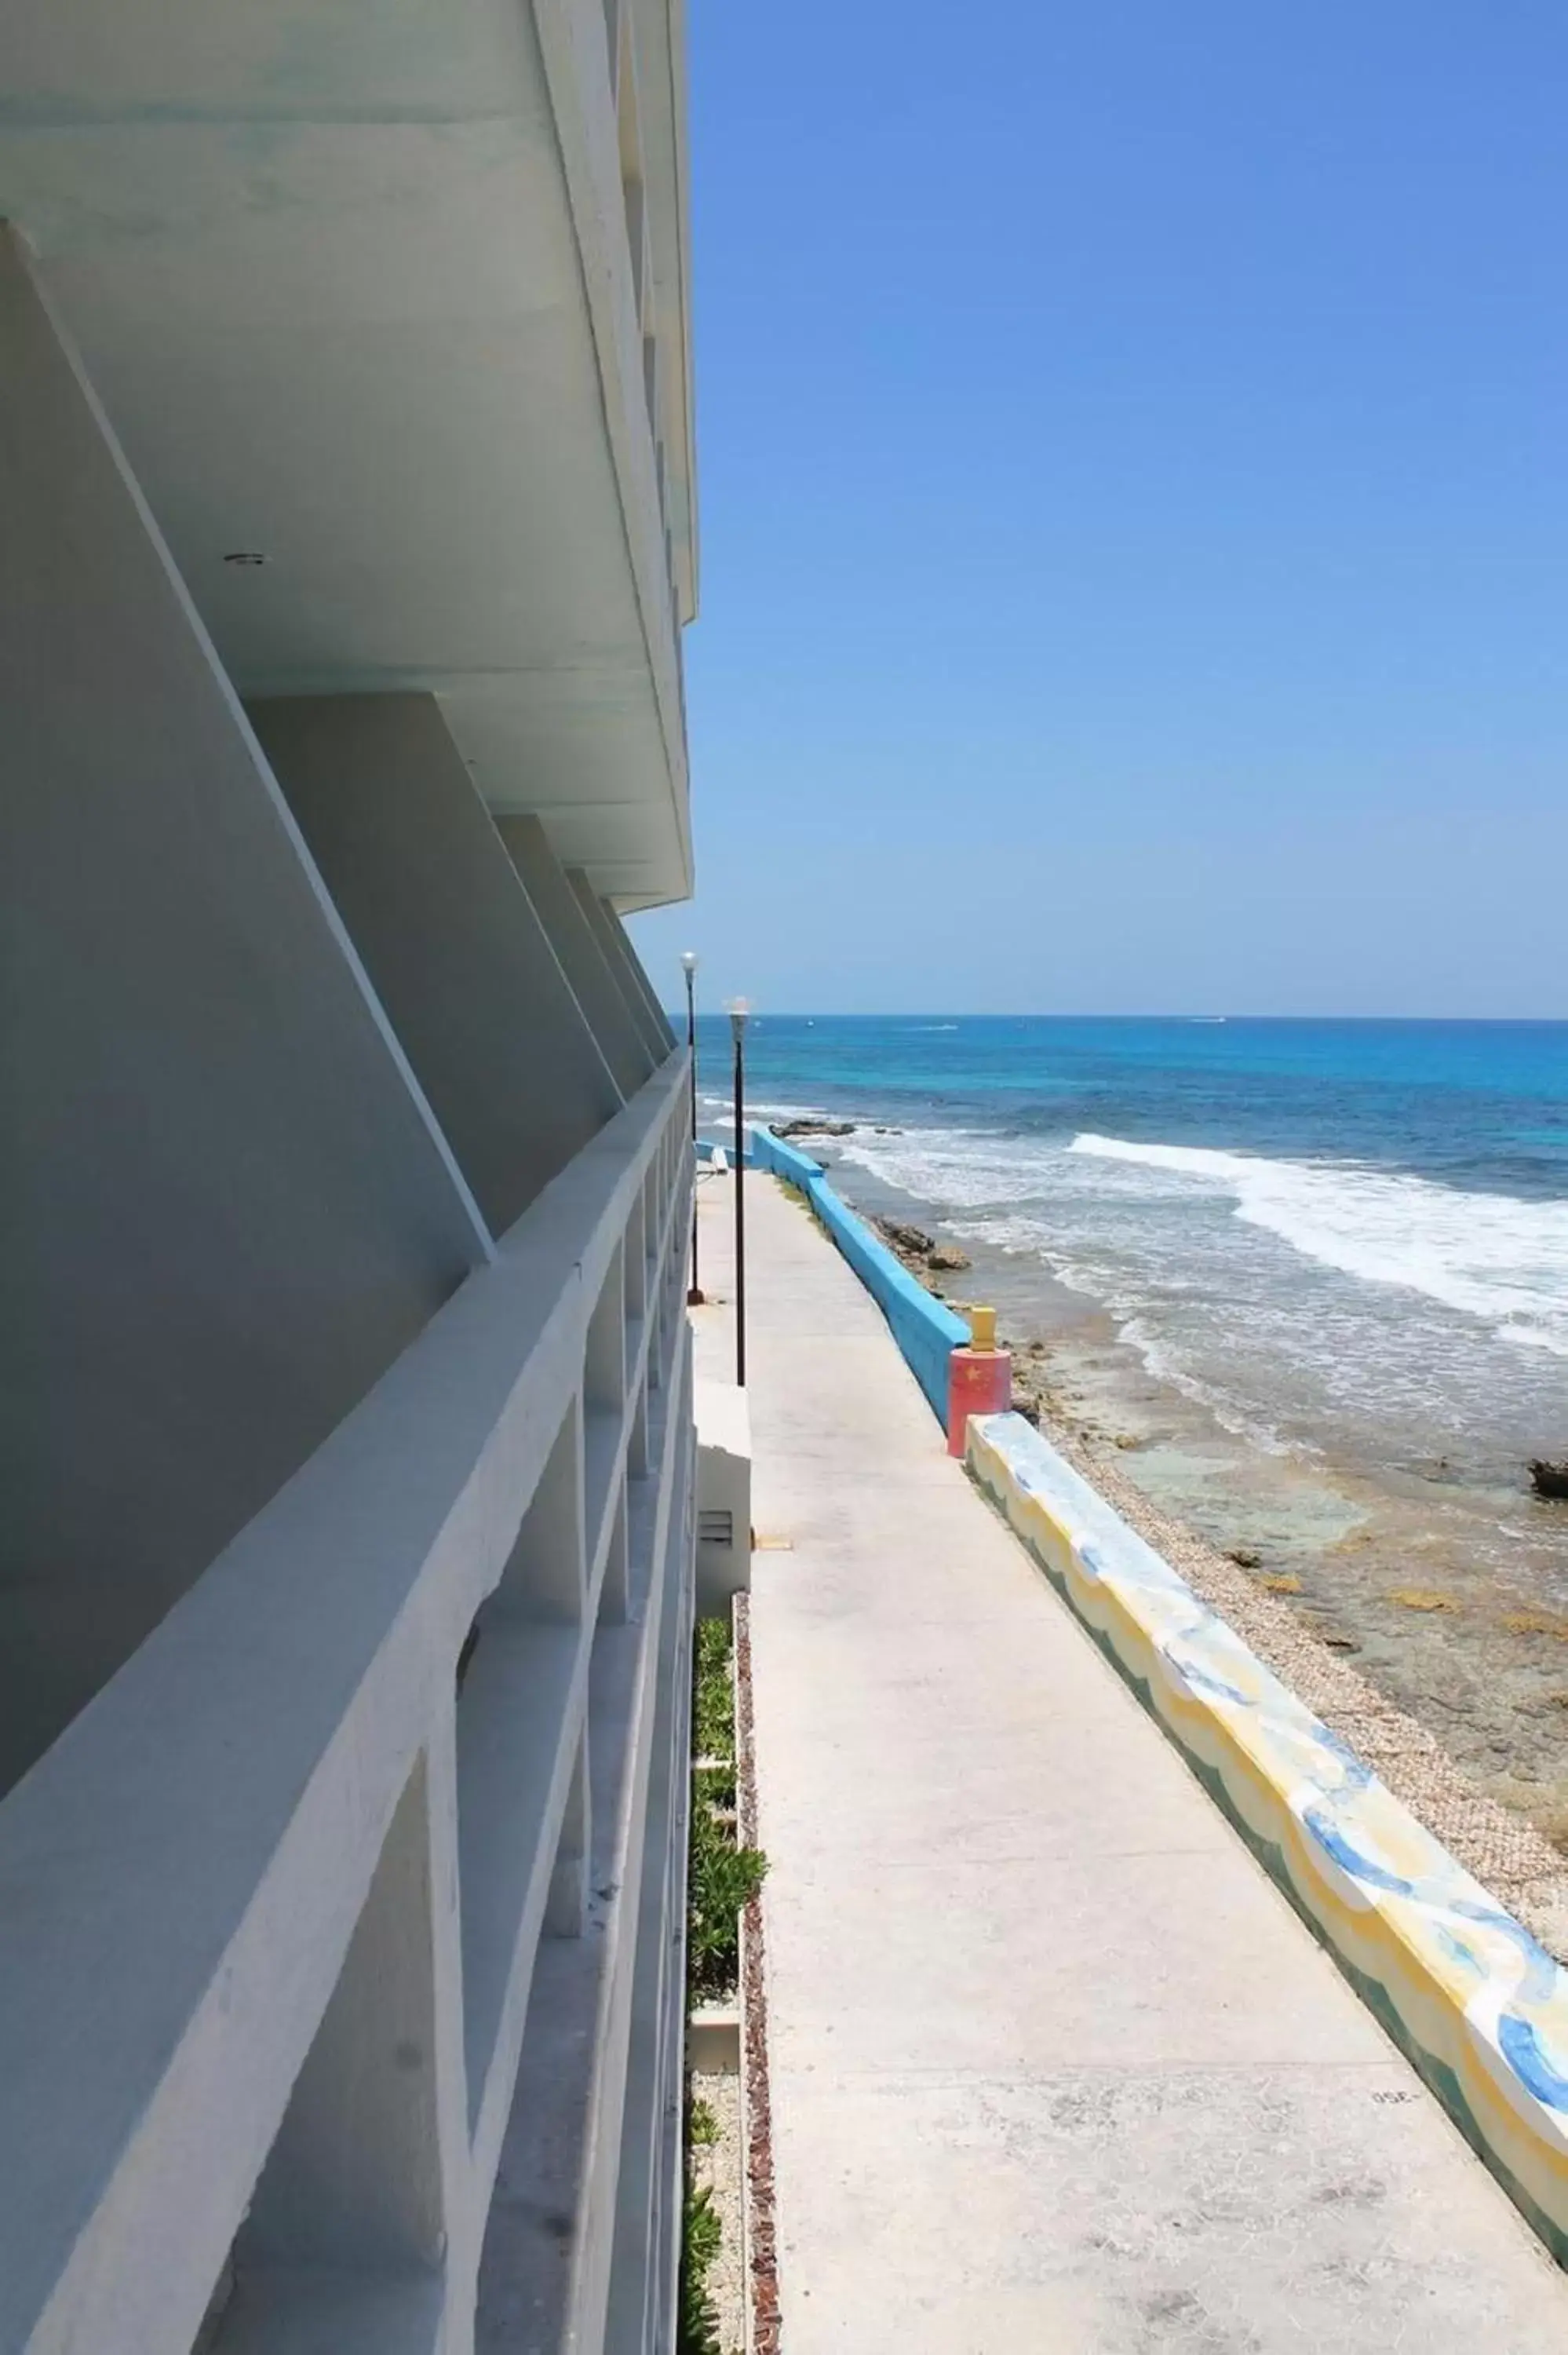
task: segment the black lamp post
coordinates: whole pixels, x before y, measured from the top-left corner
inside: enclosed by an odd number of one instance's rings
[[[744,1035],[751,1007],[746,999],[735,999],[728,1006],[734,1046],[734,1166],[736,1316],[736,1378],[738,1387],[746,1384],[746,1316],[744,1194]]]
[[[688,1306],[704,1305],[704,1295],[700,1287],[698,1270],[698,1238],[695,1175],[697,1125],[697,1079],[694,1014],[694,976],[698,960],[695,953],[688,951],[682,954],[680,961],[684,977],[687,1010],[687,1028],[690,1067],[690,1127],[693,1148],[693,1196],[690,1283],[687,1296]]]

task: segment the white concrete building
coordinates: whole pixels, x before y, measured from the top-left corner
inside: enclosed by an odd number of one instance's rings
[[[466,2355],[467,2349],[659,2350],[670,2344],[676,2249],[687,1679],[695,1529],[683,1260],[691,1202],[685,1066],[618,918],[691,888],[680,634],[695,598],[681,0],[13,0],[0,14],[0,1090],[6,1135],[0,1232],[0,2355]]]

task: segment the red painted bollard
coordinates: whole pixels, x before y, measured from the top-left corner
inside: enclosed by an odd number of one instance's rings
[[[1011,1405],[1011,1353],[997,1348],[995,1310],[977,1307],[970,1311],[970,1345],[952,1350],[949,1361],[948,1448],[950,1455],[961,1459],[966,1454],[968,1420],[970,1416],[1009,1412]]]

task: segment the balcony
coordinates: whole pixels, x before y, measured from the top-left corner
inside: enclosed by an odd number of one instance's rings
[[[116,2355],[460,2348],[520,2310],[594,2348],[622,2305],[669,2307],[677,2218],[668,2190],[678,2105],[685,1678],[693,1560],[690,1368],[682,1293],[690,1199],[684,1060],[673,1057],[553,1182],[366,1398],[192,1589],[0,1807],[0,2345],[113,2349]],[[498,2229],[484,2241],[499,2169]]]

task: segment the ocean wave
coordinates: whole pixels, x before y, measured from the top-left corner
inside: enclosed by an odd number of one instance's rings
[[[757,1101],[747,1092],[745,1106],[745,1115],[747,1122],[798,1118],[821,1119],[828,1117],[822,1105],[790,1102]],[[710,1115],[734,1118],[733,1096],[699,1092],[698,1100],[699,1111]]]
[[[1120,1327],[1120,1340],[1135,1349],[1148,1372],[1155,1380],[1168,1383],[1206,1408],[1222,1427],[1262,1453],[1279,1457],[1320,1454],[1319,1450],[1283,1437],[1277,1426],[1254,1411],[1249,1412],[1222,1385],[1203,1378],[1177,1348],[1173,1347],[1140,1316],[1128,1317]]]
[[[1345,1163],[1302,1163],[1204,1148],[1136,1142],[1086,1133],[1072,1140],[1072,1153],[1185,1181],[1211,1195],[1234,1196],[1236,1217],[1276,1236],[1303,1256],[1366,1283],[1399,1286],[1486,1322],[1500,1338],[1568,1358],[1568,1201],[1524,1201],[1505,1196],[1464,1192],[1425,1179]]]
[[[1043,1179],[1042,1153],[997,1129],[910,1127],[881,1134],[874,1127],[860,1126],[853,1136],[838,1141],[839,1158],[863,1167],[886,1184],[945,1208],[959,1209],[1031,1199],[1040,1192]]]

